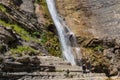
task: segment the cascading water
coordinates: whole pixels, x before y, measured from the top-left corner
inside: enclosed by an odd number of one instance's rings
[[[75,47],[73,51],[73,48],[71,45],[73,45],[71,44],[77,45],[76,40],[74,36],[74,35],[70,30],[65,24],[63,20],[62,20],[60,16],[58,16],[58,15],[55,4],[54,0],[46,0],[47,5],[52,18],[58,32],[59,38],[61,44],[62,50],[63,55],[67,60],[68,61],[73,65],[76,65],[75,54],[77,56],[78,53],[79,55],[80,49],[77,47]],[[72,36],[73,37],[72,40],[73,38],[72,43],[71,43],[70,37]]]

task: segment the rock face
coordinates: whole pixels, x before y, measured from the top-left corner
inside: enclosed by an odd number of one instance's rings
[[[0,26],[0,54],[1,54],[7,51],[8,47],[9,44],[10,46],[12,42],[16,42],[17,40],[17,38],[15,34],[12,30],[13,29],[2,27],[4,26]]]
[[[24,71],[28,72],[33,71],[39,69],[38,66],[39,68],[40,63],[40,59],[37,57],[36,56],[32,57],[26,56],[22,57],[14,58],[10,56],[9,56],[5,58],[4,59],[1,65],[2,65],[1,69],[4,73],[4,71],[9,72],[26,72]]]
[[[17,39],[16,35],[12,32],[12,29],[6,28],[2,26],[0,26],[0,41],[6,44],[7,44],[16,40]]]
[[[87,36],[83,35],[86,37],[91,35],[89,34],[87,35],[88,32],[89,33],[93,34],[91,36],[94,36],[96,38],[102,38],[108,36],[119,36],[120,33],[119,32],[120,29],[119,24],[120,26],[119,22],[119,18],[120,14],[119,11],[120,11],[119,7],[120,1],[118,0],[111,0],[107,1],[101,0],[89,0],[91,1],[85,0],[81,0],[73,1],[69,2],[69,0],[63,1],[65,0],[60,1],[62,0],[57,0],[58,5],[59,3],[58,8],[60,13],[65,19],[65,20],[73,31],[74,33],[75,31],[76,35],[78,35],[82,36],[81,34],[85,34],[86,34],[86,35]],[[71,18],[71,15],[75,15],[73,16]]]
[[[56,57],[52,56],[36,56],[32,57],[28,56],[23,57],[15,58],[8,56],[10,57],[5,58],[3,62],[3,66],[1,71],[0,74],[1,78],[0,76],[0,79],[19,80],[27,80],[25,79],[34,80],[73,80],[84,79],[88,79],[90,78],[94,80],[103,80],[108,78],[106,77],[105,77],[104,73],[98,74],[90,73],[92,74],[87,73],[89,74],[84,74],[83,76],[81,67],[77,66],[71,66],[69,62],[65,61],[61,58]],[[8,71],[6,74],[5,71]],[[37,66],[36,64],[37,62]]]
[[[119,49],[120,25],[119,21],[120,19],[120,1],[118,0],[81,0],[71,0],[73,1],[65,0],[56,0],[58,11],[63,17],[65,21],[72,31],[79,37],[78,40],[79,43],[82,48],[86,49],[86,51],[84,50],[82,50],[83,55],[88,51],[88,54],[92,52],[89,52],[89,50],[90,48],[95,55],[99,55],[103,56],[100,58],[107,60],[109,64],[106,65],[108,68],[107,74],[110,76],[115,75],[119,72],[119,66],[120,62],[119,61],[120,55]],[[91,59],[94,59],[94,57],[90,57],[90,55],[88,56],[84,56]],[[95,61],[92,62],[95,64],[97,64],[93,62]],[[100,72],[100,69],[99,70]]]
[[[8,51],[12,48],[16,48],[18,46],[29,46],[36,50],[41,51],[43,53],[47,53],[47,52],[43,46],[39,43],[37,42],[39,41],[38,38],[40,38],[40,32],[41,32],[46,29],[43,27],[44,25],[38,22],[35,11],[34,0],[8,0],[10,1],[6,0],[1,0],[0,3],[0,53],[4,53]],[[28,35],[28,39],[24,39],[27,37]],[[36,32],[36,34],[32,34],[35,32]],[[36,37],[37,34],[37,39]],[[33,40],[34,38],[34,42]]]
[[[1,18],[7,20],[7,19],[10,20],[11,18],[11,20],[16,22],[21,25],[22,25],[23,28],[29,31],[39,31],[40,32],[42,28],[43,30],[43,25],[39,24],[37,20],[37,18],[34,12],[34,8],[33,4],[34,4],[32,0],[30,1],[24,0],[26,1],[22,1],[24,2],[20,4],[22,6],[15,6],[17,5],[17,1],[16,3],[15,0],[13,5],[4,1],[1,1],[1,5],[5,7],[6,9],[7,16],[5,13],[3,16],[3,12],[0,12],[1,16]],[[27,3],[28,2],[30,3]],[[31,8],[28,8],[29,7]]]

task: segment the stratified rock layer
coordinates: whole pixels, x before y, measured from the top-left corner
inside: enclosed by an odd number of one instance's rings
[[[9,57],[5,59],[4,60],[2,65],[3,65],[2,69],[0,73],[0,79],[8,80],[6,79],[13,80],[27,80],[25,79],[34,80],[74,80],[85,79],[89,80],[90,77],[93,80],[102,80],[107,79],[107,78],[104,73],[96,74],[97,73],[92,73],[82,74],[82,70],[81,67],[77,66],[73,65],[75,66],[70,65],[70,63],[66,61],[65,61],[61,58],[56,57],[52,56],[37,56],[31,57],[27,56],[25,57],[21,57],[17,58]],[[6,74],[5,71],[8,71]]]
[[[2,26],[0,26],[0,41],[3,43],[7,44],[16,40],[17,39],[15,34],[13,33],[12,29],[6,28]]]

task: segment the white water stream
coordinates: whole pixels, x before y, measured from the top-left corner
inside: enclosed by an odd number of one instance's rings
[[[74,35],[70,30],[65,24],[64,22],[58,14],[56,9],[55,2],[54,0],[46,0],[47,5],[52,18],[58,32],[59,38],[61,45],[63,55],[67,61],[69,61],[72,65],[76,65],[77,56],[79,56],[76,54],[80,54],[80,48],[76,47],[75,46],[77,45],[75,36]],[[72,38],[72,41],[69,39]],[[74,49],[73,48],[74,45]]]

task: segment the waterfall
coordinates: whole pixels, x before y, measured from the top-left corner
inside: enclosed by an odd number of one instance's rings
[[[78,53],[79,55],[80,49],[81,48],[76,47],[77,43],[76,44],[76,39],[73,33],[73,32],[70,31],[70,30],[65,24],[62,18],[58,15],[55,4],[54,0],[46,0],[47,6],[52,18],[57,30],[59,37],[59,38],[61,45],[63,55],[67,61],[69,61],[72,65],[76,65],[76,58]]]

